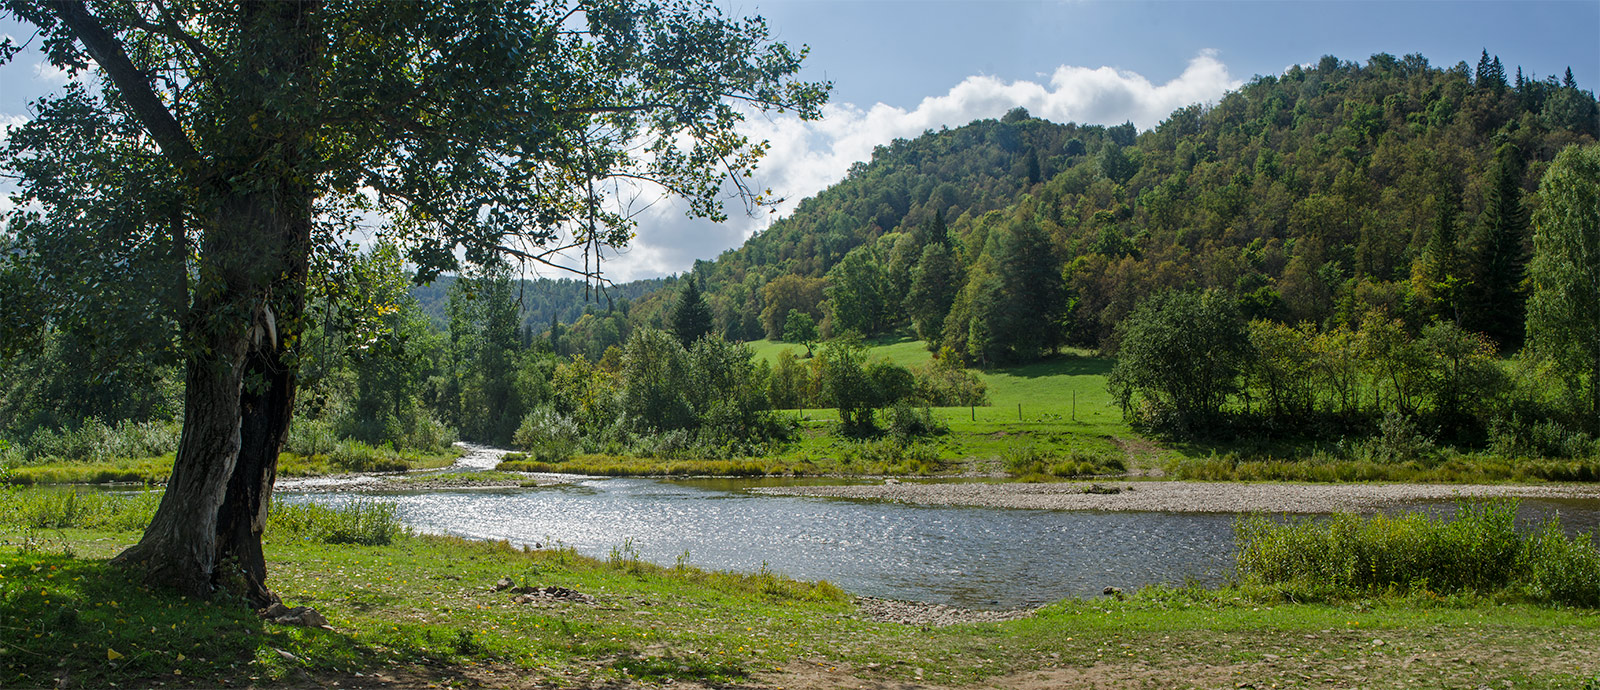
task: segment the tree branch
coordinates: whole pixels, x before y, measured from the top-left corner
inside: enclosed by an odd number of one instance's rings
[[[220,63],[220,58],[194,36],[182,30],[181,26],[165,5],[158,0],[154,4],[163,23],[157,24],[146,20],[136,11],[131,13],[132,17],[130,23],[137,27],[158,35],[166,36],[182,44],[194,54],[202,69],[210,72],[213,65]]]
[[[199,155],[175,118],[160,100],[146,74],[135,66],[119,42],[87,9],[82,0],[50,0],[50,8],[107,74],[121,92],[134,114],[160,147],[180,169],[199,161]]]

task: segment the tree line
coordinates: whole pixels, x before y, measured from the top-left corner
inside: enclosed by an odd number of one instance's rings
[[[1128,416],[1158,432],[1187,437],[1227,434],[1334,438],[1405,429],[1422,438],[1491,448],[1508,457],[1539,456],[1569,457],[1589,453],[1589,435],[1600,435],[1600,170],[1600,145],[1564,149],[1541,181],[1527,277],[1510,288],[1529,291],[1525,322],[1514,325],[1528,345],[1507,363],[1501,359],[1501,348],[1487,333],[1470,330],[1451,318],[1437,317],[1417,327],[1383,307],[1372,307],[1349,322],[1289,324],[1248,316],[1235,298],[1219,290],[1166,292],[1144,300],[1116,327],[1120,353],[1109,382]]]

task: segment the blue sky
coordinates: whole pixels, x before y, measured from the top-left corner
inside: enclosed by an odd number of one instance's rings
[[[759,183],[790,199],[787,209],[841,177],[852,162],[866,158],[874,145],[982,117],[996,117],[1018,104],[1049,120],[1112,123],[1131,120],[1146,130],[1183,104],[1212,101],[1254,75],[1280,73],[1290,65],[1316,62],[1323,54],[1363,62],[1374,53],[1421,53],[1435,65],[1475,64],[1482,48],[1501,57],[1506,68],[1544,77],[1571,68],[1581,88],[1600,87],[1600,0],[1545,2],[1375,2],[1247,2],[943,1],[722,0],[727,13],[766,16],[775,39],[811,47],[805,77],[835,82],[832,103],[823,122],[803,123],[784,117],[752,119],[746,131],[773,144]],[[773,218],[735,216],[722,226],[686,217],[674,204],[657,204],[643,215],[635,245],[609,263],[612,278],[623,280],[677,272],[738,244]],[[38,54],[26,54],[0,69],[0,124],[27,118],[26,102],[61,86],[63,76],[38,66]],[[25,40],[32,32],[17,23],[0,19],[0,32]]]

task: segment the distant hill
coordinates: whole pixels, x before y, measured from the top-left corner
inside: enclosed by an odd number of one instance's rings
[[[1491,271],[1521,270],[1488,255],[1527,247],[1526,218],[1539,177],[1559,150],[1600,136],[1600,103],[1570,78],[1509,76],[1497,57],[1439,69],[1419,55],[1379,55],[1361,64],[1325,57],[1314,66],[1256,78],[1212,105],[1193,105],[1176,111],[1153,130],[1051,123],[1017,109],[998,120],[983,120],[879,147],[840,182],[799,204],[793,214],[715,260],[698,262],[690,274],[700,281],[725,336],[742,341],[777,336],[790,308],[811,313],[829,331],[911,331],[976,363],[1027,360],[1065,345],[1107,346],[1115,324],[1146,296],[1163,290],[1216,288],[1233,294],[1251,317],[1321,324],[1349,321],[1374,308],[1419,324],[1448,310],[1468,314],[1464,324],[1507,342],[1521,326],[1516,291],[1495,293]],[[632,295],[628,323],[661,325],[671,294]],[[602,337],[576,324],[572,335],[594,349],[628,331],[612,322]],[[1510,242],[1489,237],[1511,227]]]
[[[633,281],[606,287],[603,292],[594,285],[571,279],[540,279],[514,281],[513,288],[520,306],[523,326],[532,328],[535,333],[547,331],[553,318],[564,324],[577,322],[588,311],[603,311],[612,308],[618,300],[634,300],[676,283],[676,279],[671,277]],[[441,329],[447,329],[448,290],[457,278],[450,276],[442,276],[431,284],[411,287],[411,293],[434,326]]]

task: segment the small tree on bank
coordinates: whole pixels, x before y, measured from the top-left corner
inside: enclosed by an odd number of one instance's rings
[[[1239,377],[1250,354],[1250,338],[1233,299],[1217,291],[1198,292],[1169,292],[1149,298],[1117,327],[1121,348],[1107,384],[1126,414],[1136,411],[1135,397],[1147,401],[1156,421],[1181,433],[1191,433],[1204,423],[1217,419],[1229,397],[1239,390]]]
[[[815,323],[809,314],[792,308],[788,313],[785,323],[783,336],[786,342],[803,344],[806,348],[806,358],[813,357],[813,350],[818,338],[818,331]]]

